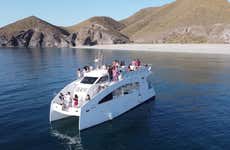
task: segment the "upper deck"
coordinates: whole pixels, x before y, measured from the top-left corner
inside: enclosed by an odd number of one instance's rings
[[[106,68],[96,69],[84,73],[84,76],[73,82],[65,87],[59,94],[61,93],[65,94],[69,92],[71,93],[71,97],[73,98],[77,95],[79,99],[78,108],[80,108],[89,102],[86,97],[89,96],[91,100],[92,99],[99,94],[107,89],[112,86],[122,86],[123,83],[132,82],[136,82],[138,78],[142,77],[147,76],[152,73],[151,70],[151,65],[148,65],[144,66],[135,67],[131,66],[131,67],[126,66],[118,67],[118,70],[119,74],[117,79],[114,79]],[[59,97],[57,95],[54,100],[54,102],[60,103]]]
[[[147,65],[145,66],[141,66],[137,67],[133,66],[130,66],[130,68],[127,66],[118,67],[117,72],[118,70],[118,75],[122,76],[122,78],[125,78],[132,77],[132,76],[144,73],[150,73],[151,71],[151,65]],[[95,77],[99,78],[107,75],[108,76],[112,76],[109,74],[109,70],[106,68],[102,68],[100,69],[95,69],[87,72],[82,76],[85,77]],[[112,80],[115,81],[117,80]]]
[[[90,93],[91,98],[93,98],[95,95],[96,94],[102,90],[97,90],[97,92],[93,94],[93,93],[89,91],[93,91],[93,88],[99,88],[104,90],[108,87],[120,82],[124,80],[130,80],[130,78],[134,78],[135,79],[146,76],[152,73],[151,70],[151,65],[146,65],[148,66],[143,66],[135,67],[137,68],[132,67],[132,65],[130,68],[134,68],[135,69],[128,70],[129,67],[127,66],[123,66],[118,68],[117,73],[118,71],[118,76],[117,78],[111,77],[111,75],[107,69],[96,69],[88,72],[84,74],[84,76],[76,82],[76,92],[80,93],[84,92],[85,95]]]

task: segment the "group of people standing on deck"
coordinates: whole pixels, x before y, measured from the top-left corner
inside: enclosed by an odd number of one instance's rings
[[[125,62],[123,61],[114,60],[112,63],[112,66],[109,65],[108,67],[108,71],[110,78],[111,81],[117,81],[123,78],[124,70],[118,69],[120,68],[124,68],[125,66]],[[130,71],[134,71],[140,67],[141,65],[141,61],[138,59],[136,59],[132,61],[132,64],[129,64],[129,65],[126,71],[128,72]]]
[[[141,66],[141,61],[138,59],[136,59],[132,61],[132,66],[136,67],[136,69]]]
[[[108,71],[109,77],[110,75],[110,80],[113,81],[117,81],[121,79],[122,79],[123,76],[122,75],[123,71],[118,68],[122,68],[125,67],[125,62],[123,61],[114,60],[112,63],[112,65],[104,65],[103,64],[102,69],[107,69]],[[127,72],[132,71],[134,71],[138,69],[141,65],[141,61],[138,59],[134,59],[130,65],[129,63],[127,70],[126,70]],[[85,73],[87,73],[93,70],[93,67],[91,66],[87,66],[83,67],[83,69],[78,68],[77,70],[77,74],[78,78],[80,78],[84,77]],[[99,67],[100,69],[100,66]]]
[[[71,94],[70,92],[65,93],[67,94],[60,93],[59,98],[59,99],[61,103],[60,103],[63,107],[61,108],[66,109],[68,108],[71,107],[77,108],[79,104],[79,99],[77,94],[76,93],[72,99]],[[87,93],[86,99],[87,101],[90,100],[90,97]]]
[[[112,63],[112,65],[109,65],[107,68],[109,76],[111,81],[117,81],[118,79],[119,73],[120,75],[119,70],[119,66],[121,66],[121,65],[118,60],[114,60]]]

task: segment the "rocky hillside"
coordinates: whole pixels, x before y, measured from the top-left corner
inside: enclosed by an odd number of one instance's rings
[[[49,23],[34,16],[32,16],[8,25],[0,29],[0,46],[11,47],[72,47],[78,45],[84,45],[107,44],[116,44],[127,43],[129,42],[129,38],[119,32],[119,31],[125,27],[124,25],[110,18],[106,17],[95,17],[74,26],[68,27],[61,27],[55,26]]]
[[[65,28],[70,32],[73,33],[76,38],[75,42],[77,46],[78,45],[86,45],[105,44],[118,44],[129,43],[129,38],[126,36],[120,33],[120,29],[121,30],[125,28],[125,25],[114,20],[114,19],[107,17],[94,17],[85,21],[73,26]]]
[[[115,30],[119,31],[125,28],[125,25],[109,17],[106,17],[103,16],[99,17],[93,17],[80,23],[66,28],[68,30],[71,32],[75,32],[80,30],[80,29],[84,27],[91,26],[93,24],[97,24],[109,29]]]
[[[2,46],[11,47],[68,47],[70,42],[69,41],[69,37],[70,33],[69,32],[40,19],[34,16],[32,16],[18,21],[14,23],[8,25],[2,28],[0,28],[0,43]]]
[[[128,43],[132,41],[135,43],[230,43],[230,3],[226,0],[176,0],[176,1],[161,7],[152,7],[143,9],[132,16],[119,22],[109,17],[94,17],[75,25],[68,27],[60,27],[53,25],[34,16],[23,19],[4,27],[0,28],[0,46],[11,47],[70,47],[78,45],[114,44],[119,44]]]
[[[176,0],[175,2],[165,5],[161,7],[155,7],[143,9],[132,16],[126,19],[121,21],[121,23],[125,24],[126,28],[122,29],[122,33],[130,37],[130,39],[137,43],[230,43],[230,3],[226,0]]]

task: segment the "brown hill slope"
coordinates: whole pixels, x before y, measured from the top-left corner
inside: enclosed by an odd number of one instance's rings
[[[70,32],[74,32],[75,33],[74,35],[76,38],[75,42],[77,46],[78,45],[86,45],[105,44],[116,44],[129,43],[129,38],[119,32],[122,29],[124,29],[125,25],[119,22],[118,22],[111,18],[107,17],[94,17],[85,21],[73,26],[64,28],[66,29]]]
[[[14,23],[8,25],[4,27],[0,28],[0,36],[1,42],[3,46],[14,47],[68,47],[69,42],[68,41],[67,37],[69,36],[69,32],[51,24],[34,16],[32,16],[18,21]]]
[[[148,43],[157,42],[164,42],[172,43],[173,42],[188,43],[213,42],[218,43],[230,43],[230,33],[229,29],[230,19],[230,3],[226,0],[177,0],[174,2],[160,7],[143,9],[132,16],[120,22],[128,26],[121,31],[124,34],[129,36],[135,42],[144,42]]]
[[[55,26],[49,23],[34,16],[33,16],[17,21],[4,27],[0,28],[0,46],[11,47],[69,47],[77,45],[85,45],[106,44],[128,43],[130,38],[118,32],[126,26],[116,21],[111,18],[105,17],[94,17],[79,24],[69,27],[61,27]]]
[[[109,17],[105,17],[101,16],[103,17],[93,17],[80,23],[66,28],[68,30],[71,32],[75,32],[80,30],[80,29],[84,27],[91,26],[93,24],[98,24],[106,28],[109,28],[110,29],[119,31],[125,27],[125,25]]]

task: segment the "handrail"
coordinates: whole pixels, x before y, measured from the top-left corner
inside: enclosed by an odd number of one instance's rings
[[[103,84],[103,85],[104,88],[99,89],[99,88],[102,84],[95,84],[86,91],[86,95],[85,96],[80,98],[79,101],[79,105],[80,107],[84,106],[87,102],[85,99],[88,93],[92,99],[99,93],[103,91],[108,87],[113,84],[117,82],[115,81],[111,81],[106,84]],[[136,69],[136,70],[128,72],[126,71],[127,67],[127,66],[124,68],[119,68],[124,71],[126,72],[123,75],[121,80],[117,80],[120,81],[124,79],[125,78],[129,78],[138,75],[140,73],[144,72],[151,71],[152,64],[148,64],[147,66],[141,66]],[[76,81],[69,84],[61,90],[62,93],[67,93],[69,91],[73,91],[70,89],[77,89],[75,88],[79,85],[77,84],[76,84],[78,80],[76,80]],[[53,100],[55,101],[52,101],[57,103],[60,102],[59,98],[59,92]]]

